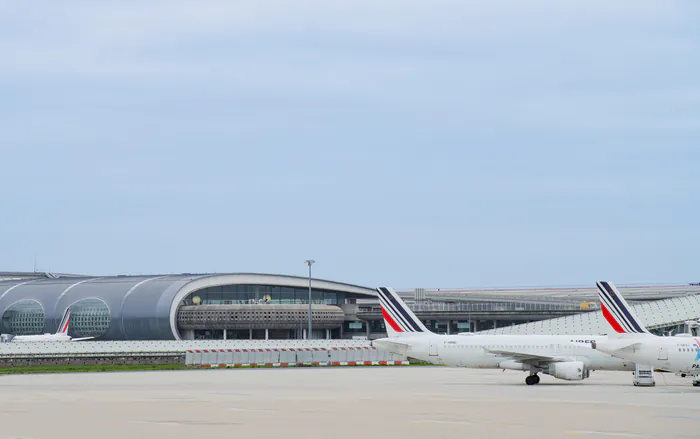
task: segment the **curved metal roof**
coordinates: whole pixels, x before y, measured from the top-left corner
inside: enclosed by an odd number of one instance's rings
[[[107,304],[111,317],[111,323],[105,339],[118,340],[152,339],[157,340],[180,339],[176,324],[176,312],[182,300],[190,293],[206,287],[241,284],[251,284],[308,287],[308,278],[303,277],[269,274],[240,273],[224,274],[184,274],[136,276],[81,277],[43,277],[16,279],[0,281],[0,313],[4,313],[9,306],[21,300],[32,299],[40,302],[45,312],[44,332],[54,332],[64,310],[73,303],[86,298],[99,298]],[[342,292],[359,297],[375,297],[375,290],[355,285],[312,278],[312,288]]]

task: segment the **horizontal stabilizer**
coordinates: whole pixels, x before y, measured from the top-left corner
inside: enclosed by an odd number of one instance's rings
[[[392,353],[400,355],[405,355],[408,351],[410,344],[404,343],[397,341],[384,339],[373,340],[372,345],[377,346],[386,350]]]
[[[609,352],[612,352],[619,351],[627,349],[637,349],[642,347],[642,343],[641,343],[637,341],[631,341],[629,342],[624,343],[616,344],[618,343],[611,344],[611,348],[613,349]]]

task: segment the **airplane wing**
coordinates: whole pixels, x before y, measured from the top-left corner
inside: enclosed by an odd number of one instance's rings
[[[70,340],[74,342],[79,341],[90,340],[96,338],[94,337],[85,337],[81,338],[73,338]]]
[[[526,363],[537,362],[551,362],[566,361],[563,359],[559,359],[555,357],[539,355],[531,353],[525,352],[521,352],[502,350],[495,350],[487,349],[487,352],[497,355],[502,356],[509,357],[515,360]]]

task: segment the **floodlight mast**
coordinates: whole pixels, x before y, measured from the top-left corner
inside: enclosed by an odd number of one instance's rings
[[[313,260],[306,260],[305,263],[309,266],[308,273],[308,289],[309,293],[308,306],[308,323],[307,338],[309,341],[312,337],[312,294],[311,279],[312,281],[311,272],[311,266],[316,262]]]

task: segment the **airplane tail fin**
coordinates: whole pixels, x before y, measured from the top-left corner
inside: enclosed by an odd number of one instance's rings
[[[596,283],[599,292],[599,297],[603,315],[610,326],[617,334],[640,334],[649,333],[632,309],[613,284],[605,281],[600,281]]]
[[[70,308],[71,307],[67,308],[59,325],[57,330],[56,335],[68,335],[68,330],[70,322],[71,317],[70,314]]]
[[[403,334],[407,334],[419,333],[430,334],[430,332],[408,307],[393,289],[386,287],[378,287],[377,291],[387,332],[390,337],[397,337]]]

